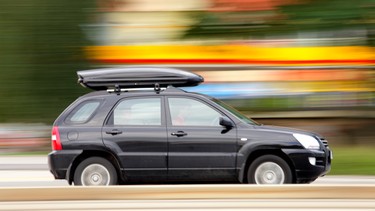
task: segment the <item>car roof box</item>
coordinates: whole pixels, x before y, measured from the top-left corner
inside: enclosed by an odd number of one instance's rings
[[[169,68],[140,67],[139,67],[130,67],[126,68],[106,68],[90,70],[77,71],[78,78],[78,82],[85,87],[95,90],[104,90],[114,88],[152,88],[156,86],[165,87],[171,85],[175,87],[180,87],[195,86],[203,82],[204,80],[202,76],[186,71],[177,69]]]

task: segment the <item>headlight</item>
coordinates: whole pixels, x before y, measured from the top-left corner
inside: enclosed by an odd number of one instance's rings
[[[313,137],[308,135],[300,134],[293,134],[294,137],[299,141],[301,145],[303,145],[306,149],[315,150],[320,148],[320,145],[318,141]]]

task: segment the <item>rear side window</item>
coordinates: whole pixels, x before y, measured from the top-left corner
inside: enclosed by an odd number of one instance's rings
[[[77,124],[86,122],[92,117],[99,106],[101,102],[99,101],[87,101],[82,103],[74,109],[68,117],[67,116],[66,122],[71,123],[75,123]]]
[[[161,98],[137,98],[135,99],[128,99],[124,100],[118,104],[114,111],[113,116],[113,124],[116,125],[137,125],[137,126],[141,125],[160,126],[161,124]]]

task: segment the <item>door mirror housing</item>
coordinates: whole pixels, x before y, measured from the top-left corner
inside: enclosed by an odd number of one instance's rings
[[[220,125],[225,127],[228,128],[233,128],[234,126],[233,122],[228,118],[226,117],[220,117],[219,122]]]

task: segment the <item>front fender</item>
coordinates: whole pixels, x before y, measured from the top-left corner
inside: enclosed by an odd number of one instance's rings
[[[299,144],[288,141],[282,142],[284,141],[274,141],[276,142],[270,141],[249,141],[244,144],[240,149],[237,155],[237,168],[238,180],[242,183],[246,182],[246,178],[247,170],[252,161],[259,157],[263,155],[270,154],[277,155],[287,160],[288,163],[290,163],[290,159],[287,156],[281,149],[291,149],[302,148]]]

